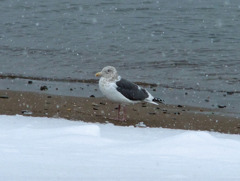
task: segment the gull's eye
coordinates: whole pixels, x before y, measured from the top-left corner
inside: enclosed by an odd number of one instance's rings
[[[111,69],[108,69],[107,72],[110,73],[111,71]]]

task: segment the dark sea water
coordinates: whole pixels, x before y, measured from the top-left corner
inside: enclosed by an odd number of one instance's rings
[[[168,103],[187,104],[198,106],[216,107],[220,105],[227,106],[228,110],[240,113],[240,70],[240,0],[176,0],[172,1],[164,0],[147,0],[143,1],[137,0],[122,1],[116,0],[100,0],[96,1],[82,0],[69,1],[65,0],[54,0],[50,1],[40,0],[1,0],[0,5],[0,89],[26,90],[31,91],[38,90],[40,85],[49,84],[51,93],[85,96],[89,94],[102,95],[96,90],[97,84],[68,83],[67,79],[84,80],[96,79],[93,75],[107,65],[114,65],[121,76],[132,81],[157,84],[156,90],[149,88],[152,93],[165,99]],[[23,77],[33,79],[37,78],[36,83],[29,85]],[[40,78],[58,79],[59,81],[50,81],[46,82]],[[15,79],[9,79],[10,74],[21,78]],[[78,92],[84,89],[90,89],[85,93]]]

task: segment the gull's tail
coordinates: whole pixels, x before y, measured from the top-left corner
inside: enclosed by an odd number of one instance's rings
[[[163,100],[159,98],[154,98],[146,89],[145,91],[147,92],[148,96],[144,101],[150,103],[157,105],[159,104],[157,103],[161,103],[164,104],[164,100]]]
[[[156,103],[160,103],[165,104],[164,102],[165,101],[159,98],[153,98],[153,100],[152,101]]]

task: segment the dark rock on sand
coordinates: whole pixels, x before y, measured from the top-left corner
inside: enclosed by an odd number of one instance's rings
[[[233,91],[229,91],[228,90],[227,95],[233,95],[235,93]]]
[[[45,91],[48,90],[48,87],[44,85],[45,86],[41,86],[40,89],[41,91]]]
[[[3,99],[7,99],[10,98],[6,95],[0,95],[0,98]]]
[[[218,105],[218,108],[226,108],[226,106],[224,105]]]
[[[22,110],[22,114],[27,115],[32,115],[32,112],[28,110]]]

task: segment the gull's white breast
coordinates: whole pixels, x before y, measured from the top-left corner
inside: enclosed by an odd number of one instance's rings
[[[135,102],[128,99],[119,92],[117,90],[117,86],[115,82],[110,81],[110,82],[106,79],[103,77],[101,77],[99,81],[99,86],[100,90],[104,96],[105,96],[109,99],[116,102],[125,103],[127,104],[131,103],[135,103],[136,101]]]

